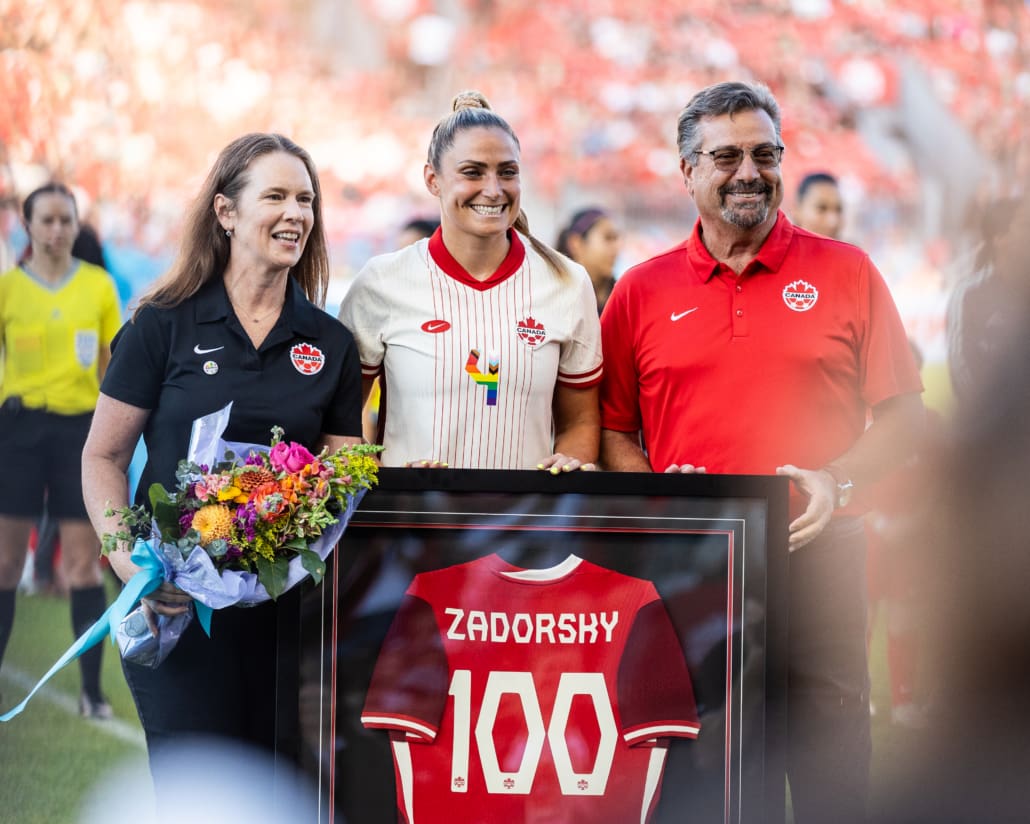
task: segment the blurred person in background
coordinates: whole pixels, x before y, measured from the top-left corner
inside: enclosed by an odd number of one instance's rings
[[[396,248],[400,249],[410,245],[421,239],[431,237],[440,225],[440,220],[433,218],[413,218],[402,226],[396,240]]]
[[[816,172],[805,175],[798,187],[793,217],[795,225],[812,232],[834,239],[840,239],[843,227],[843,202],[837,177],[824,172]]]
[[[110,268],[107,262],[104,248],[98,233],[94,227],[87,223],[81,223],[74,243],[72,252],[75,257],[101,267],[106,270]]]
[[[366,398],[376,377],[383,376],[387,405],[383,427],[383,465],[471,468],[539,468],[558,474],[596,461],[599,435],[598,389],[602,369],[599,327],[593,290],[587,273],[533,237],[521,208],[520,145],[513,131],[478,92],[463,92],[452,101],[453,112],[438,123],[432,135],[423,177],[429,192],[441,201],[441,227],[433,236],[392,254],[375,257],[362,269],[344,299],[339,317],[355,336],[360,351]]]
[[[927,426],[920,434],[920,447],[910,460],[862,494],[861,502],[871,508],[864,520],[867,542],[867,578],[869,613],[867,632],[867,647],[870,643],[878,612],[885,613],[887,644],[887,667],[890,685],[890,715],[892,722],[905,726],[919,726],[924,718],[916,693],[919,641],[915,613],[917,595],[914,590],[919,570],[914,568],[916,549],[910,545],[920,540],[920,534],[911,530],[914,516],[919,507],[911,484],[916,467],[923,454],[940,435],[940,417],[927,412]],[[794,216],[796,226],[838,240],[844,223],[843,202],[837,178],[825,171],[805,175],[798,188]],[[918,370],[922,369],[923,358],[918,346],[909,340]],[[877,707],[870,701],[870,712],[875,713]]]
[[[925,467],[921,481],[926,508],[921,526],[927,536],[921,560],[925,610],[921,616],[929,628],[927,682],[932,685],[926,731],[891,772],[881,820],[887,824],[958,824],[962,822],[1022,822],[1028,819],[1025,779],[1030,772],[1030,598],[1026,597],[1030,573],[1030,509],[1027,505],[1027,475],[1030,468],[1030,383],[1024,378],[1030,355],[1030,233],[1014,231],[993,251],[992,266],[1000,288],[982,304],[986,313],[1005,317],[1005,331],[1014,333],[1005,347],[997,349],[989,369],[976,375],[976,390],[956,409],[946,449]],[[1013,228],[1030,226],[1030,203],[1024,197],[1007,216]]]
[[[1027,230],[1027,223],[1018,219],[1027,215],[1024,195],[999,197],[987,204],[977,216],[979,239],[970,271],[956,283],[949,300],[947,314],[948,363],[953,392],[960,410],[980,403],[984,392],[998,384],[999,372],[1008,351],[1021,343],[1026,334],[1025,318],[1022,313],[1025,297],[1030,291],[1030,278],[1024,270],[1012,266],[1011,261]],[[998,265],[1003,259],[1005,266]]]
[[[44,498],[43,513],[36,527],[36,538],[33,552],[32,573],[33,591],[53,594],[66,594],[67,588],[57,564],[57,554],[59,550],[58,526],[56,520],[50,516],[46,500]],[[109,271],[105,256],[103,246],[95,229],[87,223],[80,223],[72,249],[72,257]]]
[[[867,568],[869,615],[867,642],[871,643],[878,613],[884,613],[890,718],[893,724],[910,728],[925,725],[925,690],[919,679],[923,649],[922,625],[920,619],[922,591],[920,583],[926,572],[919,565],[925,561],[923,547],[928,538],[921,519],[924,512],[924,477],[926,462],[935,456],[944,439],[944,422],[936,410],[926,408],[924,428],[918,433],[913,453],[909,459],[859,496],[861,503],[869,508],[864,522],[868,541]],[[921,349],[911,338],[909,342],[918,370],[922,371],[923,357]],[[878,710],[871,702],[870,709],[873,714]]]
[[[615,282],[614,272],[621,241],[619,230],[608,214],[600,208],[590,207],[579,211],[572,215],[568,224],[560,231],[555,249],[581,265],[587,270],[594,289],[599,316],[610,294]]]
[[[119,531],[118,509],[128,504],[127,468],[141,433],[148,453],[135,503],[146,506],[151,483],[175,488],[177,464],[186,456],[194,420],[233,403],[224,439],[244,443],[268,443],[272,426],[283,427],[283,441],[296,441],[314,452],[360,441],[360,366],[352,336],[338,321],[317,307],[325,300],[329,269],[318,177],[309,153],[282,135],[254,133],[236,139],[221,151],[188,213],[180,254],[169,272],[143,296],[133,318],[118,331],[82,460],[87,509],[99,535]],[[299,591],[295,587],[277,600],[246,608],[231,607],[213,611],[210,636],[193,620],[165,661],[156,670],[123,660],[123,669],[145,732],[160,810],[177,810],[173,776],[161,775],[156,757],[166,747],[196,734],[220,737],[291,757],[281,747],[298,747],[297,697],[281,686],[294,680],[296,648],[288,639],[299,621]],[[169,581],[142,600],[147,618],[184,613],[192,599]],[[109,554],[111,568],[125,582],[139,571],[126,545]],[[310,374],[295,365],[290,351],[302,346],[324,358],[320,369]]]
[[[792,226],[782,210],[780,110],[769,89],[760,84],[728,82],[704,88],[687,105],[678,118],[679,168],[700,217],[686,242],[629,270],[618,281],[601,319],[606,366],[602,392],[602,466],[616,471],[778,474],[793,481],[791,496],[787,686],[787,770],[796,822],[855,822],[864,820],[871,750],[866,640],[865,535],[850,495],[904,459],[922,423],[921,384],[900,318],[884,281],[863,251]],[[866,410],[872,408],[874,421],[866,428]]]
[[[6,270],[17,263],[18,259],[10,239],[12,227],[18,223],[20,219],[19,205],[16,199],[7,195],[0,191],[0,273]]]
[[[109,357],[109,345],[122,321],[115,284],[106,271],[71,255],[79,224],[72,191],[60,183],[50,183],[33,191],[24,202],[23,215],[31,247],[21,264],[0,277],[0,332],[3,348],[2,400],[0,434],[5,463],[0,484],[0,660],[10,635],[15,611],[15,589],[22,574],[32,527],[39,522],[46,501],[47,512],[58,522],[65,580],[69,589],[72,630],[77,637],[87,630],[106,609],[99,543],[87,517],[81,482],[81,455]],[[111,717],[111,709],[100,688],[102,645],[97,645],[79,658],[82,685],[79,706],[82,716],[101,719]]]

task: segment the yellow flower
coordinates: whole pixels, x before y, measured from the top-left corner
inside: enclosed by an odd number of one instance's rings
[[[234,500],[239,497],[242,493],[240,489],[234,485],[229,485],[224,487],[218,492],[217,499],[220,502]]]
[[[202,546],[206,547],[215,540],[219,539],[228,540],[232,532],[232,515],[228,507],[220,504],[211,504],[200,508],[194,516],[191,526],[199,532]]]

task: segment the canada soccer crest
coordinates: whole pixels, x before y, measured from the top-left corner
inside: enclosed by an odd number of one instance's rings
[[[792,282],[785,287],[782,293],[783,299],[788,308],[797,312],[804,312],[809,310],[816,304],[818,297],[818,290],[812,285],[805,281],[799,279]]]
[[[298,372],[304,375],[313,375],[321,371],[325,363],[325,356],[321,350],[309,343],[297,343],[289,349],[291,362]]]
[[[531,316],[527,316],[525,320],[517,321],[516,326],[516,331],[519,338],[524,343],[532,349],[543,343],[546,337],[546,332],[543,324],[537,321]]]

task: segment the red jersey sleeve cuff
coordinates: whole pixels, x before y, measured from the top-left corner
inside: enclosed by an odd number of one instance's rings
[[[603,374],[603,364],[598,364],[595,368],[589,371],[581,373],[567,373],[559,370],[557,377],[558,383],[567,386],[575,388],[589,388],[600,384]]]
[[[361,365],[362,377],[366,379],[373,379],[380,376],[383,372],[383,366],[381,362],[379,364],[373,365],[362,363]]]

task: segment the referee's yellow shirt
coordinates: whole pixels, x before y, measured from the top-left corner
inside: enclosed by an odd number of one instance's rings
[[[94,410],[99,391],[98,360],[101,347],[107,347],[121,324],[121,314],[115,285],[109,274],[100,267],[78,260],[64,281],[50,286],[17,266],[0,276],[0,336],[3,348],[3,370],[0,385],[0,401],[19,395],[25,407],[47,410],[59,414],[80,414]]]

